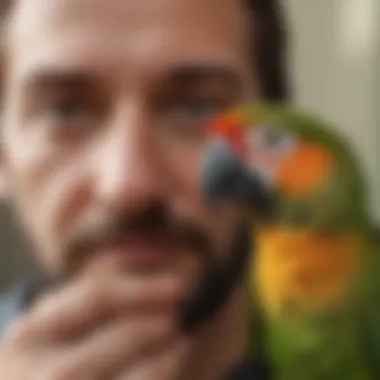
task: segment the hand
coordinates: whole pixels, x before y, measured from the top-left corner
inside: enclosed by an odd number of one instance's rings
[[[180,295],[180,284],[166,276],[151,278],[132,278],[123,274],[108,273],[108,275],[83,277],[66,286],[43,297],[13,325],[9,329],[0,347],[0,380],[113,380],[167,380],[177,378],[187,352],[188,342],[176,329],[174,314],[176,302]]]

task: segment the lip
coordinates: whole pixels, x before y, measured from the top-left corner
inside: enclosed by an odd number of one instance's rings
[[[98,249],[97,255],[110,258],[122,267],[130,269],[152,269],[163,266],[169,262],[173,255],[174,249],[173,244],[162,240],[149,237],[139,237],[137,238],[128,238],[120,241],[107,243]]]

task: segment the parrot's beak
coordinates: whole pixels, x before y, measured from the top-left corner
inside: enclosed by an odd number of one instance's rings
[[[276,206],[275,195],[273,190],[259,170],[253,168],[247,167],[244,163],[224,140],[214,140],[206,149],[203,174],[204,195],[209,203],[217,201],[230,201],[248,208],[256,215],[260,218],[265,218],[270,217],[274,214]]]

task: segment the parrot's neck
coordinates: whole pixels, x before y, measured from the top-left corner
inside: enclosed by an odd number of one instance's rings
[[[282,314],[297,308],[307,311],[317,311],[335,302],[349,287],[358,269],[359,251],[359,238],[350,233],[333,236],[322,235],[310,230],[293,230],[285,228],[269,228],[258,231],[257,242],[257,259],[254,269],[255,273],[253,277],[257,281],[255,285],[264,308],[271,313]]]

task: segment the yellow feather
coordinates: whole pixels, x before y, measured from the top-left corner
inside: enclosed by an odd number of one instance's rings
[[[257,241],[257,250],[255,262],[252,263],[251,276],[252,285],[256,290],[262,305],[267,313],[276,316],[282,316],[291,310],[301,310],[307,312],[321,311],[337,303],[344,295],[348,291],[358,269],[359,240],[354,236],[327,237],[319,235],[309,230],[297,230],[284,228],[264,228],[256,235]]]

